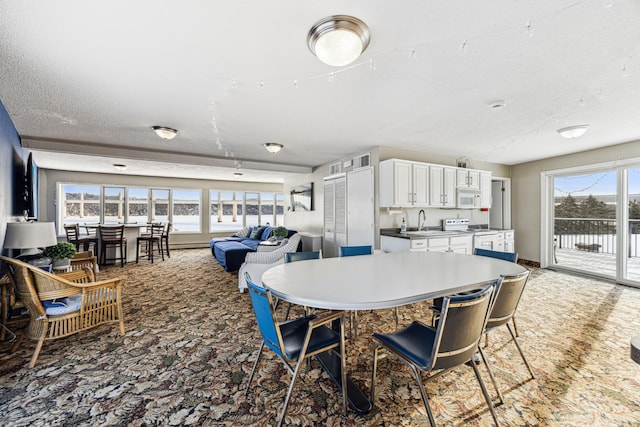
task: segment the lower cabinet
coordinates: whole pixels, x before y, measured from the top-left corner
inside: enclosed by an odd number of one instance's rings
[[[381,236],[381,250],[384,252],[404,252],[408,251],[417,252],[449,252],[467,254],[471,254],[473,247],[473,234],[459,236],[443,236],[414,239],[409,239],[386,236]]]

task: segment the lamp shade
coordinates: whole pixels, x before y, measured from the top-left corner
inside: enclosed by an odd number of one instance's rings
[[[4,249],[22,249],[22,255],[26,255],[38,253],[38,248],[52,246],[57,244],[57,239],[55,229],[55,224],[52,222],[18,222],[7,224],[4,245]]]

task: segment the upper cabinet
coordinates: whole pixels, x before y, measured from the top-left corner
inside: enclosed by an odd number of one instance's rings
[[[429,190],[429,207],[439,207],[456,208],[456,176],[457,168],[438,165],[429,165],[429,177],[430,181]]]
[[[447,208],[489,208],[491,204],[491,172],[409,161],[407,160],[391,159],[380,162],[379,166],[380,174],[380,207],[424,207]],[[472,205],[458,206],[457,190],[474,193],[474,199]]]
[[[473,170],[458,168],[457,171],[457,187],[462,188],[473,189],[480,190],[480,170]]]
[[[408,161],[391,159],[386,161],[380,162],[380,207],[424,207],[428,206],[429,177],[428,165]]]

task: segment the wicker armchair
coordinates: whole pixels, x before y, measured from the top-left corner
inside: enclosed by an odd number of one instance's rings
[[[122,280],[117,278],[95,282],[94,275],[90,268],[86,268],[56,275],[46,272],[39,268],[12,258],[0,256],[0,260],[6,264],[7,273],[15,288],[17,298],[22,301],[29,311],[30,321],[27,332],[28,337],[38,341],[29,366],[34,367],[45,340],[50,340],[64,337],[107,323],[119,323],[120,334],[125,335],[122,311],[121,296]],[[42,302],[72,296],[80,302],[76,311],[55,315],[48,314]]]
[[[245,261],[241,266],[238,273],[238,284],[239,290],[242,294],[248,287],[245,278],[245,271],[253,278],[254,283],[260,284],[262,275],[268,269],[277,265],[284,263],[285,254],[288,252],[296,252],[300,242],[301,237],[299,233],[295,233],[289,238],[288,242],[282,245],[276,249],[268,252],[251,252],[246,254]]]
[[[99,270],[98,269],[97,257],[93,255],[93,251],[86,251],[82,252],[77,252],[74,256],[70,261],[70,267],[72,271],[79,270],[87,268],[93,272],[94,278],[90,281],[95,281],[95,278]]]

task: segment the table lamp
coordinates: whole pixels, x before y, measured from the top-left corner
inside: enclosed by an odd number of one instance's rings
[[[57,245],[57,240],[54,222],[18,222],[14,223],[7,223],[4,245],[4,249],[21,249],[21,254],[15,258],[36,266],[43,266],[51,264],[51,259],[42,254],[39,248]]]

